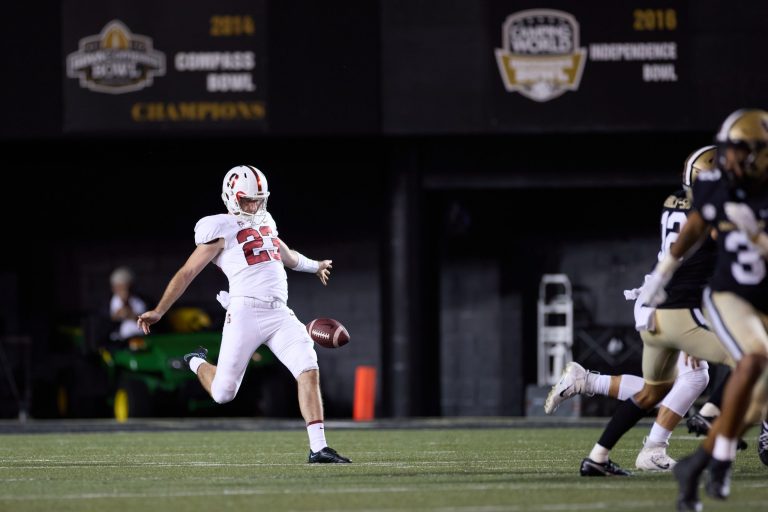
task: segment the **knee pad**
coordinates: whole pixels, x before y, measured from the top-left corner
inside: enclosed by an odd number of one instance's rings
[[[709,374],[707,368],[703,367],[680,374],[675,381],[671,390],[663,400],[661,404],[680,416],[684,416],[696,399],[705,389],[709,382]]]
[[[214,379],[211,386],[211,395],[214,401],[220,404],[224,404],[233,400],[237,393],[238,389],[237,383],[231,380],[224,382]]]

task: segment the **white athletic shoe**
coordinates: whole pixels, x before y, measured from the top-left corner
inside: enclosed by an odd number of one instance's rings
[[[671,471],[677,462],[667,454],[666,450],[668,445],[666,444],[656,444],[658,445],[646,446],[643,447],[636,458],[635,465],[637,469],[651,471]]]
[[[590,372],[577,363],[571,361],[565,367],[559,380],[551,389],[544,404],[544,410],[546,414],[551,414],[556,411],[560,404],[566,400],[578,394],[587,394],[587,378]]]

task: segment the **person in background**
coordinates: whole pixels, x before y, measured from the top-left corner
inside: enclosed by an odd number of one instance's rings
[[[134,280],[134,274],[128,267],[122,266],[115,269],[110,276],[110,283],[113,294],[110,301],[110,317],[112,321],[119,323],[118,327],[111,337],[115,340],[124,340],[138,336],[143,336],[144,332],[136,323],[138,316],[148,310],[144,301],[131,290]]]

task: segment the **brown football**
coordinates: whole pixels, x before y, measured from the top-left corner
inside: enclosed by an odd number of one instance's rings
[[[349,342],[350,338],[348,331],[341,323],[334,319],[328,318],[316,318],[306,325],[307,331],[314,342],[326,348],[337,348],[345,345]]]

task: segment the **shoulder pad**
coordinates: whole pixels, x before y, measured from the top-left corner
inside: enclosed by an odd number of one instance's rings
[[[664,203],[664,208],[672,209],[687,210],[691,208],[690,201],[685,197],[681,197],[677,194],[673,194],[668,196]]]
[[[271,227],[273,236],[277,236],[278,232],[275,221],[271,214],[272,213],[267,212],[266,219],[265,217],[264,223],[269,225]]]
[[[209,216],[203,218],[198,221],[195,227],[195,243],[198,245],[207,243],[218,238],[224,237],[229,218],[229,214],[219,214],[215,215]]]

